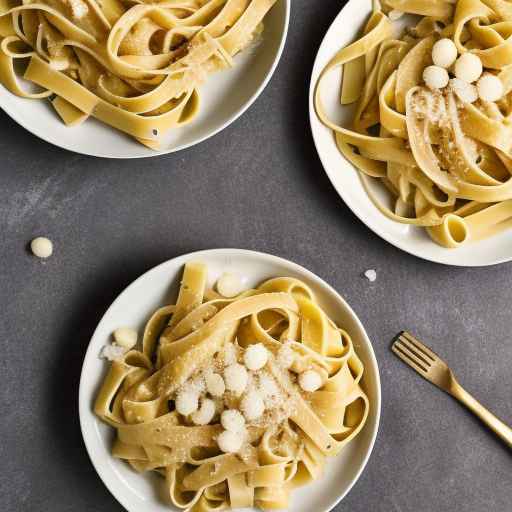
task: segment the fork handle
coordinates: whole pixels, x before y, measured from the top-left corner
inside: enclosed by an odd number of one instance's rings
[[[512,429],[499,419],[483,406],[459,384],[456,381],[452,383],[450,394],[457,399],[469,409],[499,437],[512,449]]]

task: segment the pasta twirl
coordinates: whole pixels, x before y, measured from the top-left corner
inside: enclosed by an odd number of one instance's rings
[[[313,293],[303,282],[292,278],[273,279],[228,300],[206,287],[206,267],[198,262],[186,264],[176,304],[158,309],[147,322],[141,345],[113,361],[95,402],[95,413],[117,431],[112,456],[125,460],[137,471],[156,471],[165,478],[170,501],[177,507],[196,512],[256,506],[265,509],[288,507],[290,494],[293,489],[321,477],[326,457],[338,454],[363,429],[370,405],[361,384],[364,369],[348,334],[331,321],[319,306]],[[313,372],[322,380],[319,388],[307,392],[300,387],[298,376],[307,371]],[[235,372],[246,376],[241,388],[235,392],[232,379]],[[261,358],[246,367],[250,355],[257,352]],[[261,401],[264,412],[255,412],[253,401]],[[204,416],[210,403],[216,405],[210,416]],[[240,446],[230,447],[239,438]],[[219,380],[225,384],[218,389]]]
[[[322,72],[315,89],[315,107],[319,119],[333,131],[339,152],[359,170],[363,186],[379,210],[394,221],[425,227],[432,240],[449,249],[492,235],[509,228],[512,223],[512,105],[510,92],[512,88],[512,11],[507,0],[384,0],[374,2],[373,11],[360,39],[338,51]],[[456,65],[433,65],[433,48],[441,38],[445,46],[452,46],[455,54],[476,56],[483,67],[483,76],[499,90],[496,101],[488,100],[489,90],[481,91],[479,82],[461,80]],[[331,120],[324,107],[322,90],[326,76],[340,67],[344,68],[341,89],[341,104],[355,103],[355,113],[350,127],[341,126]],[[391,206],[383,205],[373,193],[372,180],[382,183],[391,195]],[[400,35],[388,15],[391,11],[408,14],[410,22]],[[425,71],[429,66],[440,85],[427,84]]]
[[[233,56],[247,47],[262,30],[262,21],[276,0],[163,0],[153,3],[137,0],[128,2],[116,0],[0,0],[0,80],[6,88],[18,96],[35,99],[55,96],[52,104],[63,122],[70,127],[79,124],[91,116],[133,137],[150,148],[158,149],[161,138],[167,132],[193,120],[200,108],[199,89],[210,74],[233,66]],[[41,87],[42,92],[27,92],[18,81],[15,64],[28,61],[23,77]]]

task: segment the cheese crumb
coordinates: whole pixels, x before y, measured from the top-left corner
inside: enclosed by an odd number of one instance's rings
[[[319,389],[322,385],[322,378],[319,373],[313,370],[307,370],[299,375],[299,384],[302,389],[307,392],[313,392]]]
[[[225,390],[225,384],[223,379],[221,375],[215,373],[211,373],[206,375],[205,379],[206,383],[206,388],[208,392],[211,395],[215,397],[220,397],[224,394]]]
[[[216,411],[216,407],[214,401],[208,398],[202,398],[200,408],[192,414],[191,418],[193,423],[197,425],[206,425],[210,423],[215,415]]]
[[[204,393],[206,390],[206,382],[205,377],[202,373],[196,377],[192,379],[185,383],[184,388],[188,391],[194,392],[199,395]]]
[[[176,399],[175,404],[177,412],[182,415],[187,416],[197,411],[198,407],[199,397],[198,393],[191,390],[183,390],[178,393]]]
[[[235,453],[239,451],[243,445],[244,437],[242,433],[225,430],[217,437],[217,442],[220,449],[222,451],[225,453]]]
[[[377,278],[377,275],[376,270],[372,269],[371,269],[364,271],[364,275],[370,282],[374,282]]]
[[[82,0],[69,0],[69,3],[71,11],[73,17],[77,19],[80,19],[87,15],[89,11],[88,5]]]
[[[122,359],[126,352],[125,348],[114,343],[110,344],[104,346],[100,354],[100,358],[106,359],[110,361],[116,361]]]
[[[131,328],[126,327],[122,327],[117,329],[113,333],[113,337],[115,341],[118,345],[123,347],[128,350],[131,349],[136,345],[138,337],[137,331]]]
[[[259,374],[259,384],[258,389],[263,399],[264,403],[267,408],[271,408],[275,405],[279,398],[280,392],[279,388],[274,378],[267,372],[263,372]]]
[[[294,350],[290,347],[289,343],[285,343],[279,348],[277,356],[277,361],[278,365],[284,369],[289,369],[293,364],[295,358],[295,354]]]
[[[30,247],[33,254],[38,257],[45,259],[51,256],[53,252],[53,244],[48,238],[42,237],[37,237],[31,241]]]
[[[245,427],[245,419],[242,414],[238,410],[234,409],[230,409],[222,412],[221,417],[221,424],[224,429],[228,431],[235,432],[242,432]]]
[[[258,419],[264,413],[265,409],[265,405],[263,400],[260,394],[256,391],[251,391],[245,395],[240,404],[240,408],[244,415],[246,420],[250,421]]]
[[[244,354],[244,362],[246,367],[250,370],[256,371],[261,369],[267,364],[268,358],[268,351],[262,343],[258,343],[249,346],[246,350]]]
[[[246,368],[242,364],[235,363],[225,368],[224,373],[224,378],[226,389],[232,391],[238,395],[242,394],[246,388],[248,380],[248,376]]]
[[[225,365],[228,366],[237,363],[237,350],[234,344],[230,343],[225,346],[223,353],[223,357]]]

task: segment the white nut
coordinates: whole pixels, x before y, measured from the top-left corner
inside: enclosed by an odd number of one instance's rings
[[[230,298],[234,297],[238,295],[244,291],[244,285],[241,278],[237,275],[232,273],[224,273],[218,280],[216,286],[219,293],[226,298]]]
[[[224,373],[224,378],[226,389],[233,392],[238,395],[242,393],[246,389],[248,378],[248,374],[246,369],[242,364],[235,363],[225,368]]]
[[[480,98],[484,101],[495,102],[499,100],[503,97],[504,91],[504,87],[502,82],[498,76],[488,73],[486,73],[479,79],[477,84],[478,94]]]
[[[133,348],[137,344],[138,335],[137,331],[131,328],[126,327],[122,327],[115,330],[113,334],[113,337],[115,341],[119,346],[123,347],[128,350]]]
[[[186,416],[195,412],[198,408],[199,396],[196,392],[188,390],[183,390],[178,393],[175,402],[176,409],[179,414]]]
[[[206,388],[208,392],[211,395],[215,397],[220,397],[224,395],[225,389],[225,384],[223,379],[221,375],[215,373],[211,373],[206,375],[205,380],[206,378]]]
[[[242,414],[238,410],[234,409],[230,409],[222,412],[221,417],[221,424],[224,429],[229,431],[236,432],[242,432],[245,427],[245,419]]]
[[[322,385],[322,378],[320,374],[313,370],[307,370],[299,375],[299,384],[302,389],[307,392],[313,392],[319,389]]]
[[[433,47],[432,52],[432,59],[435,65],[446,69],[453,65],[457,58],[458,53],[457,48],[455,44],[452,40],[447,38],[443,38],[436,42]]]
[[[245,395],[240,404],[240,408],[244,415],[246,420],[250,421],[258,419],[264,413],[265,409],[265,405],[263,400],[260,394],[255,391],[251,391]]]
[[[244,436],[242,433],[225,430],[217,437],[217,442],[219,447],[222,452],[227,453],[234,453],[238,452],[241,448],[243,444],[244,440]]]
[[[425,68],[423,74],[423,79],[426,85],[431,89],[442,89],[448,85],[449,79],[449,75],[446,69],[433,65],[432,65]]]
[[[30,245],[32,253],[36,256],[40,258],[47,258],[51,256],[53,252],[53,244],[48,238],[42,237],[37,237],[31,241]]]
[[[210,423],[215,415],[216,411],[216,407],[214,401],[208,398],[202,398],[200,408],[192,414],[191,418],[193,423],[197,425],[206,425]]]
[[[466,82],[457,78],[450,79],[450,84],[457,97],[464,103],[468,103],[470,104],[474,102],[478,99],[478,92],[476,86],[472,84]]]
[[[250,370],[256,371],[262,368],[267,364],[268,358],[268,351],[262,343],[250,345],[245,351],[244,356],[244,362],[246,367]]]
[[[470,53],[464,53],[459,57],[455,63],[455,69],[454,69],[456,78],[460,79],[468,83],[472,83],[476,81],[481,76],[483,69],[482,63],[480,59],[477,55]]]

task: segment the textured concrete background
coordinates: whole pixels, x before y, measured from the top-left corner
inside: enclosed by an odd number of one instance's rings
[[[97,322],[116,295],[140,274],[163,261],[186,252],[213,247],[241,247],[268,252],[296,261],[324,278],[345,296],[365,325],[374,345],[382,373],[383,411],[380,433],[369,466],[350,494],[335,510],[355,512],[380,511],[408,511],[507,512],[512,510],[512,454],[466,411],[404,366],[389,351],[390,340],[397,331],[406,327],[430,342],[455,368],[463,384],[501,417],[512,425],[512,335],[511,331],[512,265],[465,270],[428,263],[404,254],[374,235],[349,212],[328,182],[314,150],[307,121],[307,88],[313,59],[323,34],[341,7],[340,0],[293,0],[291,31],[282,62],[269,87],[243,118],[208,142],[177,155],[127,162],[100,160],[67,153],[34,138],[0,112],[2,128],[0,186],[0,294],[1,300],[0,419],[0,511],[120,511],[120,507],[101,483],[87,457],[79,430],[77,404],[78,379],[84,352]],[[55,242],[55,255],[44,263],[28,255],[26,242],[42,232]],[[370,267],[378,270],[378,280],[371,284],[360,275]]]

